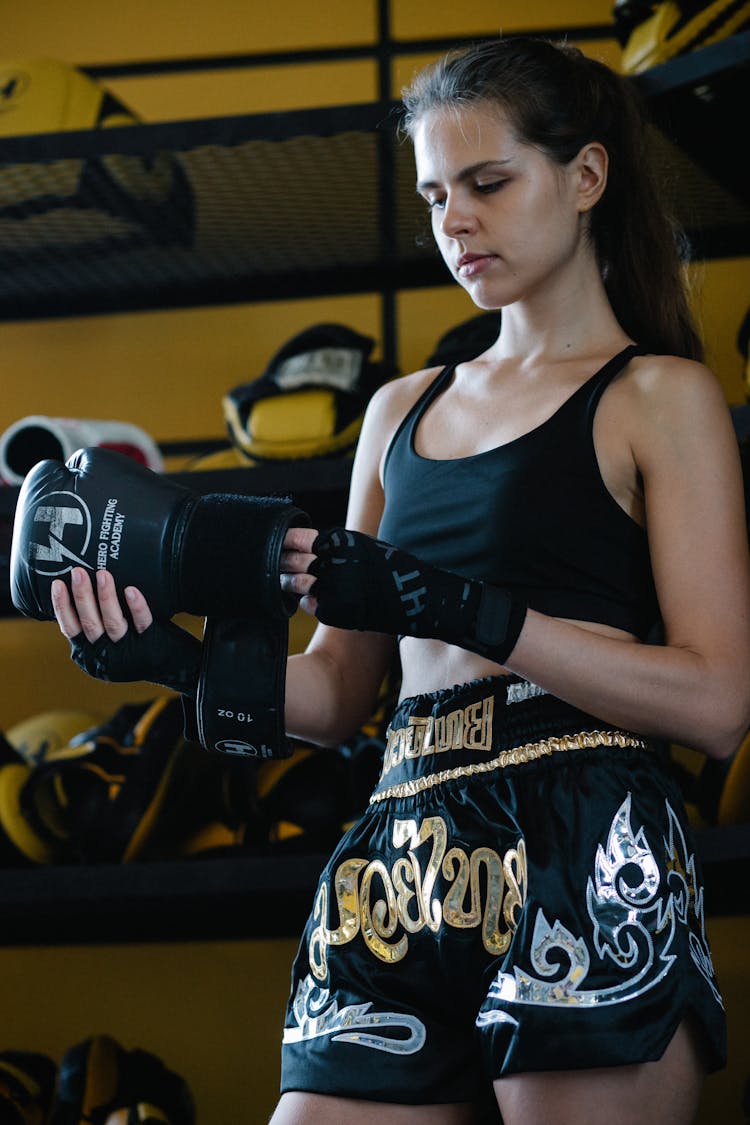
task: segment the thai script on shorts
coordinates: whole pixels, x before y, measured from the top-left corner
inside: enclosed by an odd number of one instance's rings
[[[447,822],[441,817],[428,817],[420,823],[413,819],[394,819],[392,845],[404,852],[387,863],[382,859],[346,858],[338,865],[331,879],[325,878],[319,887],[313,910],[314,927],[309,938],[308,955],[312,974],[319,982],[327,978],[329,948],[348,944],[360,934],[366,948],[383,963],[396,963],[407,957],[410,935],[425,929],[437,934],[443,926],[480,929],[483,947],[493,956],[508,950],[526,898],[528,880],[525,842],[522,838],[503,855],[488,847],[482,846],[469,852],[458,846],[449,847]],[[339,924],[330,926],[329,910],[335,904]]]

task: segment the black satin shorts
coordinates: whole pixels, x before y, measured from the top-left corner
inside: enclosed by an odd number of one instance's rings
[[[404,700],[398,705],[389,729],[382,771],[366,812],[342,840],[322,873],[294,967],[282,1047],[282,1088],[410,1105],[473,1101],[496,1077],[519,1072],[611,1066],[658,1059],[686,1015],[702,1030],[709,1070],[725,1062],[725,1017],[705,932],[701,876],[681,797],[658,750],[637,735],[608,726],[514,676],[503,676]]]

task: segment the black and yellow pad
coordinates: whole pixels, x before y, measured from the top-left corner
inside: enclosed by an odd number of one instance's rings
[[[0,864],[7,866],[34,864],[46,865],[55,862],[58,854],[56,844],[45,829],[41,829],[35,817],[29,820],[23,806],[23,793],[32,776],[35,766],[46,758],[58,754],[76,737],[102,721],[102,716],[94,712],[74,709],[57,709],[35,714],[9,728],[4,737],[0,734]]]
[[[613,12],[616,35],[623,48],[621,67],[624,74],[639,73],[673,58],[694,51],[744,30],[750,26],[750,2],[739,0],[615,0]]]
[[[194,196],[183,168],[172,152],[159,152],[149,155],[114,153],[50,160],[45,166],[45,177],[30,173],[27,165],[9,165],[0,170],[0,244],[23,247],[26,258],[33,247],[70,249],[95,251],[103,245],[129,248],[146,240],[190,245],[194,232]],[[54,59],[0,60],[0,137],[35,134],[53,134],[71,130],[99,130],[138,123],[139,117],[84,71]],[[28,244],[24,244],[23,232],[28,232]],[[54,135],[49,148],[54,152]]]
[[[179,855],[183,857],[204,857],[257,852],[257,833],[256,762],[241,758],[210,756],[203,754],[202,759],[207,767],[198,785],[193,786],[194,799],[187,803],[185,812],[181,819],[183,829],[179,837]]]
[[[40,833],[27,819],[22,807],[22,794],[32,772],[32,768],[4,735],[0,734],[0,867],[42,865],[54,862],[56,851],[46,834]]]
[[[486,350],[498,339],[501,323],[501,312],[496,310],[479,314],[459,323],[446,331],[438,340],[432,352],[425,362],[425,367],[445,366],[474,358]]]
[[[47,1125],[53,1101],[57,1070],[55,1063],[45,1055],[31,1051],[8,1050],[0,1052],[0,1125]]]
[[[105,717],[102,713],[89,710],[71,708],[69,709],[56,709],[40,712],[18,722],[5,732],[8,740],[29,766],[34,765],[67,746],[76,736],[85,732],[103,722]]]
[[[57,1092],[51,1125],[195,1125],[195,1110],[192,1095],[185,1079],[167,1068],[158,1057],[142,1049],[126,1050],[110,1036],[102,1034],[94,1036],[68,1049],[61,1060]]]
[[[34,836],[44,841],[56,862],[125,863],[142,857],[155,847],[155,841],[169,836],[177,827],[170,822],[180,814],[180,803],[177,797],[190,761],[201,753],[197,747],[190,747],[182,738],[182,707],[178,696],[162,696],[151,702],[123,705],[105,722],[73,738],[66,746],[52,750],[30,770],[18,796],[21,814]]]
[[[224,396],[223,405],[226,424],[231,439],[247,462],[258,463],[272,461],[351,455],[358,439],[365,408],[375,389],[389,377],[386,367],[370,359],[375,340],[340,324],[320,323],[307,329],[291,338],[270,360],[264,372],[254,381],[236,386]]]
[[[354,752],[346,747],[321,749],[297,742],[289,759],[262,763],[257,770],[257,818],[254,828],[256,846],[260,852],[327,852],[335,846],[343,832],[365,809],[379,772],[383,747],[362,742]]]

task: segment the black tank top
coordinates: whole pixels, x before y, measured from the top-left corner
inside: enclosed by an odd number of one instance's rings
[[[442,568],[513,590],[533,608],[548,615],[602,623],[645,637],[659,617],[646,533],[618,504],[604,485],[595,453],[593,431],[594,414],[604,389],[640,349],[630,344],[572,394],[550,418],[531,431],[495,449],[467,457],[445,460],[426,459],[414,451],[414,432],[427,408],[449,383],[456,365],[446,366],[405,416],[390,444],[384,466],[385,505],[378,537]]]

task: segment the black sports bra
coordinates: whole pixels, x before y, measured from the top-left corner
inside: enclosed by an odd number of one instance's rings
[[[385,504],[378,537],[445,569],[514,590],[534,609],[553,616],[602,623],[646,637],[659,616],[646,532],[618,504],[604,485],[595,453],[593,434],[594,414],[604,389],[640,349],[631,344],[607,363],[566,400],[550,418],[531,431],[495,449],[464,458],[437,460],[421,457],[414,449],[414,433],[429,404],[447,387],[456,365],[446,366],[405,416],[388,447],[384,469]]]

